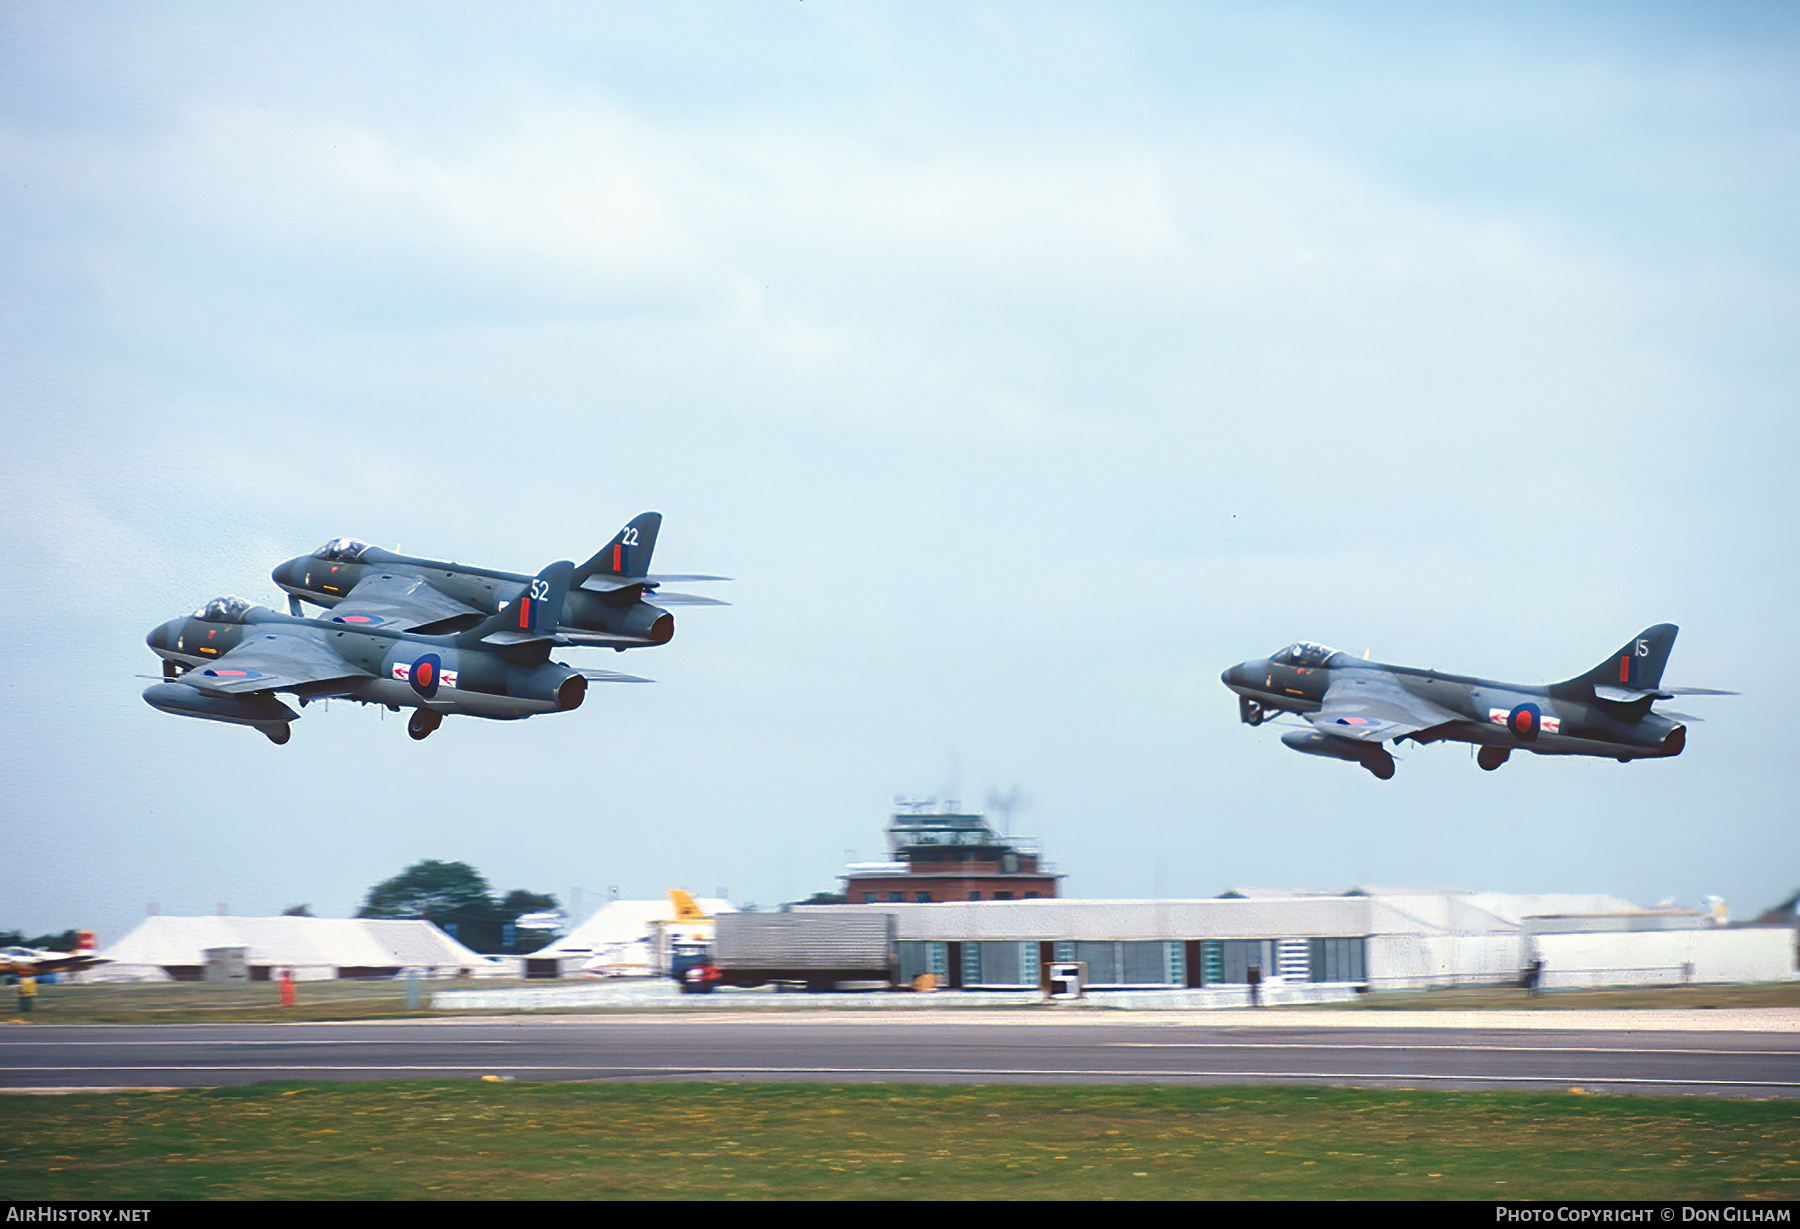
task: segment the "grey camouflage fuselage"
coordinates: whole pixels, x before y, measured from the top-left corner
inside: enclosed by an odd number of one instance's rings
[[[1383,779],[1392,775],[1392,759],[1381,743],[1460,741],[1479,746],[1478,762],[1485,770],[1497,769],[1515,749],[1537,754],[1606,757],[1622,761],[1678,756],[1685,746],[1686,726],[1652,709],[1653,704],[1676,693],[1660,689],[1661,676],[1678,629],[1664,623],[1647,629],[1594,669],[1559,684],[1523,685],[1359,659],[1304,641],[1269,657],[1243,662],[1224,671],[1221,681],[1240,697],[1240,718],[1257,726],[1271,713],[1289,712],[1304,716],[1312,728],[1285,733],[1283,743],[1304,753],[1359,762]]]

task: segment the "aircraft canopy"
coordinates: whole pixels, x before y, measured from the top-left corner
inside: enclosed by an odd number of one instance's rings
[[[316,552],[317,557],[327,561],[338,562],[356,562],[369,548],[369,544],[358,539],[347,537],[339,537],[331,540]]]
[[[252,607],[252,603],[239,597],[231,596],[222,596],[212,600],[194,612],[193,618],[216,623],[241,623],[245,621],[245,616]]]
[[[1271,660],[1278,664],[1304,668],[1324,667],[1331,658],[1338,655],[1338,651],[1324,645],[1312,642],[1297,642],[1274,655]]]

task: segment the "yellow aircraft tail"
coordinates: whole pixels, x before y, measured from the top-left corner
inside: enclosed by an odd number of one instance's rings
[[[668,893],[674,910],[674,921],[693,921],[704,920],[709,917],[698,905],[689,892],[679,889],[669,889]]]

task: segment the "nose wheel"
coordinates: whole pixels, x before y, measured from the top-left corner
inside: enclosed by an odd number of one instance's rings
[[[1246,696],[1240,696],[1240,717],[1243,722],[1254,727],[1260,725],[1265,719],[1266,713],[1261,704],[1257,701]]]
[[[408,722],[408,735],[415,740],[422,740],[426,738],[440,726],[444,716],[435,710],[420,708],[414,710]]]

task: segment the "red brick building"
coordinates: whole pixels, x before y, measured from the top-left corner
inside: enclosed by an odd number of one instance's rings
[[[1062,875],[1042,861],[1034,837],[1002,837],[978,814],[913,812],[895,814],[886,828],[891,861],[849,864],[843,876],[845,899],[852,904],[957,902],[1055,898]]]

